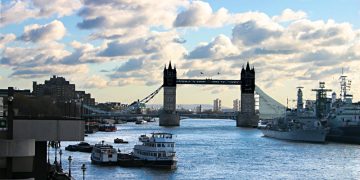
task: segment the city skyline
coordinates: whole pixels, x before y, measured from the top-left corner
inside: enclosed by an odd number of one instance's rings
[[[357,20],[360,16],[360,3],[356,1],[312,1],[308,0],[272,2],[252,1],[195,1],[177,0],[160,3],[153,1],[133,1],[130,5],[129,1],[69,1],[59,0],[45,3],[39,0],[29,1],[12,1],[4,0],[1,5],[0,44],[1,51],[0,66],[0,88],[14,86],[23,89],[31,89],[32,81],[42,82],[53,75],[61,76],[76,84],[77,88],[91,93],[99,102],[116,101],[127,103],[143,98],[162,85],[162,67],[170,61],[177,66],[179,78],[188,78],[239,79],[242,66],[248,61],[256,69],[256,84],[277,100],[285,104],[287,98],[296,99],[296,86],[304,86],[304,99],[315,99],[311,88],[318,88],[318,81],[325,81],[328,87],[339,93],[338,79],[343,69],[352,81],[352,87],[360,88],[360,77],[356,75],[360,62],[360,24]],[[240,88],[227,86],[203,86],[179,85],[177,99],[178,104],[211,104],[212,100],[219,97],[225,106],[232,107],[232,100],[240,98]],[[158,95],[150,104],[162,104],[162,96]],[[352,90],[355,100],[359,100],[360,93]]]

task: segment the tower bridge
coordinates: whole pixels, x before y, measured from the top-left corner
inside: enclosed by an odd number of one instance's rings
[[[145,117],[159,117],[159,126],[180,126],[180,117],[207,118],[227,118],[236,120],[236,125],[243,127],[252,127],[257,126],[258,118],[268,119],[283,116],[285,111],[285,106],[275,100],[268,95],[255,85],[255,69],[250,67],[248,62],[241,70],[240,79],[231,80],[213,79],[178,79],[176,67],[173,68],[170,62],[167,68],[165,65],[163,72],[163,84],[152,93],[143,99],[138,101],[129,106],[128,108],[120,112],[107,112],[85,105],[84,107],[93,113],[82,115],[85,117],[136,117],[140,116]],[[230,114],[225,114],[221,115],[215,114],[208,114],[196,115],[182,114],[176,110],[176,87],[181,84],[206,85],[235,85],[240,86],[241,92],[240,94],[241,98],[241,111]],[[159,93],[163,87],[163,110],[158,114],[130,114],[131,108],[139,103],[147,103]],[[259,96],[259,112],[255,112],[255,91]]]
[[[176,109],[176,88],[177,84],[190,84],[213,85],[237,85],[241,86],[241,111],[237,114],[236,125],[244,127],[256,127],[259,119],[258,115],[255,111],[255,98],[254,94],[255,88],[255,69],[250,67],[248,62],[246,68],[242,68],[240,76],[240,80],[199,79],[178,79],[176,67],[172,68],[171,61],[166,69],[165,65],[163,72],[163,87],[164,91],[163,104],[163,110],[160,114],[159,125],[162,126],[180,126],[180,116]]]

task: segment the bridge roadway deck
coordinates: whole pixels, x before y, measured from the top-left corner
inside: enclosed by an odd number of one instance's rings
[[[105,114],[84,114],[83,117],[96,117],[98,118],[103,117],[101,118],[120,117],[128,118],[135,117],[159,117],[159,114],[115,114],[107,113]],[[180,113],[180,116],[182,119],[187,118],[205,118],[222,119],[236,119],[236,114],[184,114]]]
[[[210,79],[177,79],[176,82],[176,84],[201,84],[218,85],[241,85],[241,80],[228,80]]]

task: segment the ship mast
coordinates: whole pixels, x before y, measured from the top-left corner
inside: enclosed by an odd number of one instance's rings
[[[342,68],[342,74],[339,79],[340,81],[340,88],[341,86],[340,93],[341,101],[345,102],[348,99],[353,97],[351,96],[353,95],[347,94],[350,90],[351,84],[351,80],[346,80],[347,76],[344,75],[343,70]]]
[[[331,91],[331,89],[325,89],[325,82],[319,82],[319,88],[317,89],[313,89],[311,90],[316,92],[316,107],[315,112],[317,117],[319,118],[323,118],[325,116],[326,112],[326,108],[327,100],[326,93],[329,91]]]
[[[300,87],[300,86],[296,88],[298,89],[297,96],[297,111],[298,113],[303,112],[303,94],[301,89],[304,87]]]

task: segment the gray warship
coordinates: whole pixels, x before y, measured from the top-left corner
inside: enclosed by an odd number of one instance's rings
[[[303,108],[302,87],[298,87],[297,98],[297,109],[287,109],[284,117],[278,118],[271,120],[265,125],[259,126],[261,130],[265,137],[268,137],[285,140],[298,141],[310,142],[321,143],[325,142],[325,139],[328,132],[328,128],[324,127],[321,122],[316,113],[316,112]],[[325,89],[321,87],[322,91]]]
[[[339,77],[340,81],[340,98],[337,98],[335,92],[333,92],[332,97],[328,101],[326,109],[328,109],[327,124],[330,128],[330,132],[327,136],[327,140],[339,142],[360,144],[360,102],[353,103],[353,96],[349,93],[351,85],[351,81],[347,80],[347,76],[343,75]]]

